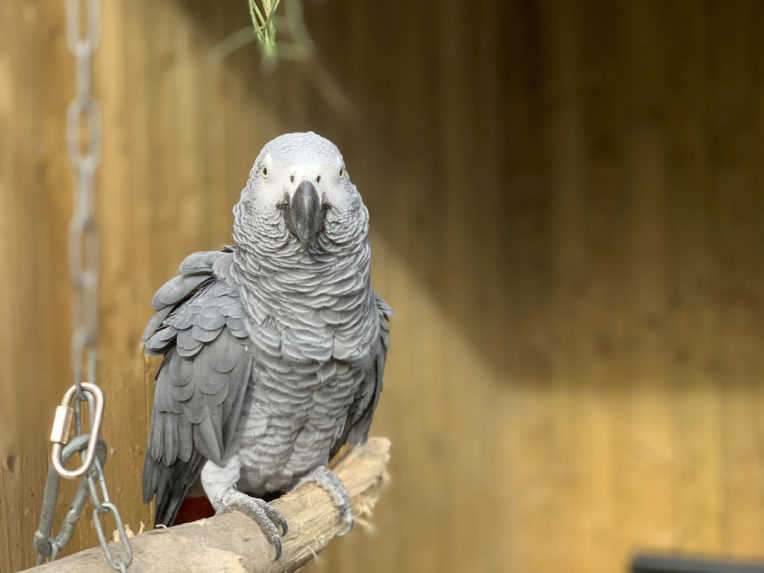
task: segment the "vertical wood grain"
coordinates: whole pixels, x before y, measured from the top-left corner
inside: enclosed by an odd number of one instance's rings
[[[715,247],[718,269],[715,293],[723,310],[719,317],[718,348],[712,365],[719,389],[722,454],[719,484],[720,544],[728,551],[745,554],[756,554],[760,546],[758,539],[762,529],[762,477],[757,462],[761,455],[757,433],[757,402],[759,369],[750,367],[752,358],[759,354],[756,338],[751,329],[756,322],[756,309],[760,300],[753,285],[760,277],[757,262],[760,247],[763,207],[762,190],[755,186],[753,172],[753,128],[760,103],[752,96],[753,68],[761,43],[746,23],[762,19],[755,2],[744,2],[732,13],[713,9],[711,14],[718,22],[719,36],[730,38],[724,41],[714,36],[711,46],[710,78],[714,87],[711,93],[714,108],[720,111],[709,120],[713,153],[711,185],[711,205],[715,212],[710,235]]]
[[[621,7],[618,23],[624,49],[619,87],[614,89],[614,102],[623,101],[623,107],[611,131],[618,132],[623,156],[623,170],[620,182],[625,188],[628,235],[624,238],[623,255],[627,260],[627,270],[620,287],[629,306],[620,329],[618,368],[613,382],[621,386],[615,406],[619,421],[615,436],[617,467],[616,511],[615,524],[620,524],[615,551],[626,553],[633,547],[671,548],[672,516],[671,500],[676,486],[673,482],[674,449],[671,398],[671,380],[665,375],[670,362],[671,340],[669,334],[669,259],[667,155],[667,120],[665,116],[667,89],[667,31],[673,24],[657,2],[625,3]]]
[[[554,424],[559,426],[559,457],[553,456],[547,441],[552,437],[540,425],[533,435],[533,444],[547,454],[531,462],[538,469],[513,487],[517,492],[531,486],[530,493],[538,492],[537,506],[527,508],[535,528],[527,532],[528,540],[518,547],[523,553],[516,567],[526,562],[539,571],[568,566],[574,569],[583,569],[581,552],[588,552],[586,531],[588,519],[582,506],[581,486],[586,484],[587,462],[579,447],[581,396],[577,389],[578,377],[589,375],[581,363],[582,339],[575,334],[581,319],[581,297],[588,287],[585,269],[589,261],[585,238],[585,193],[586,185],[582,75],[583,35],[581,13],[570,5],[560,12],[554,2],[545,2],[541,11],[543,56],[542,61],[548,156],[547,181],[550,197],[551,256],[553,261],[553,281],[549,288],[552,341],[560,351],[551,354],[553,383]],[[550,525],[553,529],[549,551],[537,552],[530,540],[543,536]],[[555,524],[543,516],[550,512],[559,516],[561,523]],[[521,440],[516,452],[522,456],[528,451]],[[545,475],[560,475],[561,481],[547,482]],[[523,536],[523,529],[518,522],[514,528]],[[532,396],[537,393],[531,388],[526,392]],[[545,498],[551,498],[553,503],[543,503]]]
[[[58,256],[61,239],[70,207],[71,178],[68,174],[66,156],[59,151],[63,146],[63,120],[66,102],[63,92],[46,89],[47,81],[57,83],[64,91],[72,86],[60,19],[61,7],[48,8],[37,2],[3,5],[3,45],[0,52],[2,136],[0,151],[3,253],[6,272],[0,295],[3,302],[3,382],[2,419],[9,420],[12,429],[0,438],[0,468],[3,492],[2,523],[4,549],[0,567],[16,569],[33,564],[31,535],[35,527],[48,456],[47,436],[54,402],[60,400],[60,393],[70,384],[68,343],[61,344],[61,335],[68,330],[69,308],[67,304],[68,284],[57,279],[66,276],[66,261]],[[47,60],[50,69],[38,64]]]

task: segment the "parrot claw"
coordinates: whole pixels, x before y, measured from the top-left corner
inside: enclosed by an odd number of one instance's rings
[[[297,489],[306,483],[314,482],[327,492],[340,512],[343,521],[348,528],[338,535],[342,536],[346,535],[352,531],[354,524],[354,520],[352,506],[349,495],[341,479],[332,471],[326,466],[319,466],[300,479],[293,489]]]
[[[242,511],[256,522],[274,547],[276,552],[274,561],[278,561],[282,554],[282,544],[281,537],[286,535],[288,531],[288,524],[278,510],[260,498],[254,498],[235,490],[230,490],[224,498],[222,506],[218,511],[226,511],[236,509]]]
[[[271,538],[271,542],[274,546],[276,551],[276,555],[275,556],[274,561],[278,561],[282,554],[282,543],[280,537],[277,535]]]

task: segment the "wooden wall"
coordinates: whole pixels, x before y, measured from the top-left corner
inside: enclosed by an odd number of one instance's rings
[[[761,381],[764,370],[764,188],[764,4],[759,2],[643,1],[307,2],[307,21],[316,42],[316,61],[284,64],[272,74],[262,72],[253,46],[216,65],[206,59],[211,46],[248,21],[244,0],[141,2],[103,0],[102,45],[95,62],[96,93],[103,110],[104,160],[98,176],[102,253],[100,381],[108,400],[104,434],[112,450],[106,472],[114,499],[133,530],[151,519],[138,492],[153,386],[145,377],[139,337],[150,312],[150,296],[187,253],[229,242],[233,206],[260,145],[283,131],[313,129],[338,142],[372,213],[375,284],[397,311],[385,390],[373,430],[393,440],[392,485],[379,506],[373,535],[359,530],[333,544],[313,571],[617,571],[637,547],[764,557],[764,392]],[[66,50],[63,2],[0,1],[0,254],[5,279],[0,284],[0,567],[4,572],[29,565],[47,458],[46,437],[55,405],[69,384],[69,305],[65,232],[70,213],[72,177],[64,146],[64,113],[73,91],[73,60]],[[73,549],[96,543],[91,524],[83,519]]]

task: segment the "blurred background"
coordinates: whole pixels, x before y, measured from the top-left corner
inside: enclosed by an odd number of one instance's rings
[[[100,380],[108,403],[102,432],[111,449],[106,472],[113,498],[133,531],[152,521],[140,498],[140,479],[154,385],[139,344],[155,289],[173,274],[185,254],[230,242],[233,207],[260,146],[281,132],[312,129],[336,142],[371,212],[374,284],[396,311],[385,388],[371,433],[392,439],[391,484],[378,505],[372,534],[359,527],[350,537],[335,540],[310,571],[535,571],[606,572],[623,570],[636,548],[764,558],[764,326],[764,35],[764,3],[756,1],[476,1],[304,2],[305,24],[315,44],[305,58],[264,69],[256,43],[247,45],[221,61],[209,58],[214,46],[250,21],[246,1],[103,1],[100,46],[94,61],[94,92],[103,112],[103,160],[97,176],[98,214],[102,239]],[[49,451],[47,439],[54,409],[70,382],[70,299],[66,244],[74,178],[65,147],[65,108],[74,94],[74,61],[67,49],[64,2],[7,0],[0,3],[0,257],[5,278],[0,283],[0,566],[4,572],[30,566]],[[97,543],[90,520],[84,516],[70,547],[74,551]]]

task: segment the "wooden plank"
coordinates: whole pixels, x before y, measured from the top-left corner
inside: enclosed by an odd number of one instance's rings
[[[9,569],[24,559],[14,546],[15,532],[13,525],[18,519],[18,482],[13,476],[17,468],[18,453],[15,446],[20,428],[18,395],[5,383],[2,389],[8,393],[8,398],[0,403],[0,432],[3,436],[0,447],[0,516],[4,516],[0,524],[0,568]],[[0,98],[0,164],[0,231],[3,237],[11,237],[15,230],[12,206],[14,205],[12,190],[13,181],[11,135],[15,134],[12,119],[15,91],[11,89],[14,70],[11,48],[15,36],[1,24],[11,21],[13,5],[5,3],[0,6],[0,23],[4,33],[0,34]],[[8,319],[12,314],[14,299],[11,283],[5,281],[0,288],[0,315]],[[0,363],[0,380],[11,380],[13,375],[13,361],[3,359]],[[0,329],[0,342],[3,348],[12,348],[14,335],[10,328]],[[10,241],[1,241],[0,251],[3,261],[14,260]]]
[[[63,151],[63,122],[72,73],[59,24],[62,13],[59,7],[44,8],[38,1],[5,6],[1,25],[4,39],[0,58],[5,87],[0,88],[4,120],[0,160],[3,164],[2,202],[3,252],[6,267],[10,272],[0,291],[4,323],[3,348],[6,353],[3,369],[3,402],[10,411],[7,418],[14,427],[0,443],[0,471],[3,475],[3,518],[7,548],[0,555],[0,568],[13,570],[32,563],[34,558],[31,535],[36,525],[40,496],[47,466],[48,448],[47,437],[54,405],[71,379],[68,373],[68,348],[58,335],[68,331],[68,308],[62,301],[68,292],[66,261],[61,249],[63,235],[57,237],[70,208],[69,182],[68,169]],[[55,83],[62,91],[38,89],[46,80]],[[68,196],[63,213],[59,209],[63,204],[55,196],[63,192]],[[49,124],[53,117],[58,125]]]
[[[746,333],[745,343],[746,355],[744,376],[749,385],[743,386],[751,392],[743,392],[751,409],[747,410],[751,421],[744,431],[755,434],[746,438],[742,466],[743,483],[741,499],[730,504],[732,514],[737,515],[738,506],[746,507],[746,515],[743,519],[731,521],[728,536],[731,551],[757,555],[762,553],[755,545],[754,537],[764,529],[761,516],[764,511],[764,498],[762,472],[762,442],[764,425],[759,414],[764,403],[764,391],[760,383],[760,374],[764,369],[764,355],[761,351],[759,324],[757,318],[760,314],[764,268],[758,255],[756,245],[764,243],[764,226],[755,224],[749,231],[752,244],[746,244],[746,251],[755,259],[740,267],[741,284],[745,284],[750,313],[745,323],[749,328]],[[753,197],[753,208],[743,201],[742,206],[751,217],[749,224],[753,223],[754,213],[762,213],[764,198],[760,192],[764,181],[764,173],[760,167],[764,158],[764,110],[755,103],[761,101],[764,94],[764,62],[761,36],[751,33],[749,38],[751,86],[750,103],[752,109],[751,128],[751,146],[748,167],[751,171],[747,197]],[[764,21],[763,7],[755,3],[749,19],[756,27]],[[733,538],[743,530],[747,532],[740,538],[742,547],[735,547]]]
[[[530,459],[527,451],[516,452],[521,434],[513,420],[536,414],[540,428],[554,420],[553,408],[521,410],[527,390],[540,385],[539,392],[546,396],[546,360],[539,348],[539,317],[550,288],[542,271],[548,267],[547,242],[531,229],[542,228],[547,206],[538,174],[542,138],[533,127],[541,114],[532,89],[537,89],[538,41],[538,8],[532,4],[483,2],[473,4],[470,29],[479,32],[470,36],[468,53],[469,65],[463,76],[472,78],[472,113],[468,114],[472,129],[469,136],[476,147],[466,166],[473,193],[460,201],[471,217],[467,234],[475,252],[475,275],[488,280],[472,279],[468,343],[473,347],[467,391],[475,391],[473,421],[477,429],[465,430],[464,447],[468,448],[475,431],[484,437],[479,448],[475,448],[470,461],[476,486],[486,501],[475,507],[477,521],[485,520],[487,508],[491,508],[490,526],[475,529],[479,533],[469,554],[478,568],[487,571],[514,570],[518,564],[517,551],[529,537],[519,522],[517,509],[529,485],[521,482],[523,459]],[[533,456],[542,467],[555,456],[543,457],[557,446],[553,436],[550,444]],[[458,566],[467,569],[473,566],[465,559]],[[557,531],[550,522],[550,538]]]
[[[102,434],[109,446],[109,456],[105,471],[111,497],[120,510],[123,521],[134,531],[151,524],[150,509],[141,502],[140,472],[147,435],[148,421],[146,403],[152,389],[143,385],[143,362],[139,340],[149,311],[146,302],[151,295],[150,272],[152,251],[149,210],[157,191],[151,179],[146,180],[147,125],[146,108],[150,99],[146,83],[130,81],[131,77],[141,77],[147,55],[147,45],[134,46],[133,34],[142,34],[141,11],[131,10],[127,3],[113,3],[103,7],[101,21],[101,44],[95,63],[96,92],[103,111],[103,159],[97,182],[97,205],[101,236],[101,345],[99,381],[107,400]],[[86,518],[79,530],[89,534],[79,539],[80,548],[97,544],[95,532]],[[106,518],[104,525],[108,533],[115,529],[113,520]],[[112,73],[121,69],[128,73]]]
[[[616,455],[615,523],[620,523],[611,548],[611,569],[625,562],[631,553],[642,547],[670,548],[672,541],[673,462],[675,457],[671,401],[673,396],[671,379],[666,375],[671,359],[671,339],[669,335],[669,301],[670,289],[667,204],[670,192],[666,178],[668,129],[662,111],[666,106],[667,89],[666,32],[672,25],[658,2],[624,3],[619,5],[617,28],[623,51],[615,81],[609,90],[614,105],[622,105],[619,122],[612,125],[611,132],[620,133],[619,146],[623,159],[621,184],[624,189],[623,209],[628,213],[623,256],[628,259],[628,268],[620,286],[624,299],[618,305],[624,318],[618,336],[619,351],[612,383],[619,389],[614,406],[619,422],[615,431]]]
[[[580,568],[580,555],[575,554],[582,541],[583,531],[580,521],[579,474],[579,452],[577,446],[577,413],[576,382],[588,372],[580,370],[580,338],[573,332],[580,320],[579,296],[582,292],[588,260],[584,239],[585,223],[584,187],[586,183],[583,106],[581,94],[582,44],[581,14],[569,4],[561,8],[556,2],[543,2],[540,9],[541,45],[540,65],[544,110],[545,168],[547,175],[545,182],[549,189],[549,223],[552,276],[549,287],[549,311],[543,317],[548,321],[547,338],[558,350],[550,354],[550,391],[547,395],[551,410],[546,426],[553,428],[554,433],[544,431],[545,424],[533,424],[539,406],[522,402],[515,405],[517,418],[512,417],[517,433],[514,459],[529,458],[512,472],[521,476],[512,489],[526,494],[517,496],[515,520],[511,530],[515,539],[511,558],[515,568],[546,570]],[[544,551],[536,551],[535,540],[547,535],[549,529],[552,541]],[[536,403],[545,401],[543,395],[536,398]],[[530,455],[538,447],[540,455]]]
[[[450,318],[436,343],[441,350],[432,357],[441,361],[444,374],[441,383],[444,399],[440,416],[450,421],[447,431],[449,455],[461,461],[441,477],[442,496],[449,501],[439,512],[447,522],[441,532],[443,543],[435,569],[450,567],[457,569],[481,568],[483,554],[460,549],[481,547],[486,532],[472,524],[479,523],[483,508],[474,502],[479,497],[490,447],[485,441],[473,441],[468,436],[474,432],[481,432],[487,412],[480,412],[481,394],[485,387],[485,369],[480,367],[480,358],[471,346],[470,336],[474,330],[474,303],[480,295],[474,280],[464,278],[479,276],[480,245],[484,243],[482,231],[473,221],[481,216],[477,197],[471,200],[474,209],[465,209],[465,196],[475,180],[473,171],[477,154],[474,120],[462,110],[474,108],[474,92],[468,79],[471,74],[475,10],[463,3],[451,2],[442,4],[436,15],[435,40],[438,46],[436,86],[440,96],[437,103],[438,125],[437,153],[441,163],[449,166],[448,173],[438,169],[434,182],[438,188],[437,200],[443,201],[442,216],[449,226],[440,228],[443,251],[442,265],[459,271],[442,276],[443,293],[434,293],[449,310]],[[464,380],[474,380],[468,386]]]
[[[671,176],[672,196],[669,206],[671,223],[672,296],[675,318],[672,325],[672,337],[677,343],[670,373],[674,381],[673,415],[675,420],[675,448],[678,454],[675,466],[674,527],[674,547],[681,550],[710,552],[721,549],[720,513],[721,509],[721,414],[717,378],[709,367],[713,362],[718,339],[718,303],[713,297],[718,269],[710,228],[714,225],[707,165],[710,159],[706,128],[710,79],[707,75],[710,14],[707,10],[689,11],[677,9],[678,16],[685,24],[683,31],[673,38],[670,74],[673,88],[668,117],[673,119],[673,168]]]
[[[761,113],[759,100],[755,98],[753,59],[759,57],[760,40],[747,23],[762,20],[758,3],[747,2],[740,4],[734,12],[711,12],[721,35],[729,39],[722,42],[712,40],[710,73],[711,95],[718,113],[710,122],[713,154],[711,158],[713,194],[711,205],[715,212],[711,238],[718,256],[716,303],[719,309],[718,356],[713,364],[718,383],[721,406],[721,439],[723,448],[720,464],[722,468],[720,532],[723,551],[740,556],[760,554],[760,540],[764,523],[762,516],[762,469],[759,464],[761,453],[757,407],[760,402],[760,345],[756,335],[758,323],[755,317],[761,298],[760,290],[754,285],[761,284],[760,243],[762,237],[760,216],[764,208],[764,197],[754,175],[757,162],[753,145],[756,117]]]

